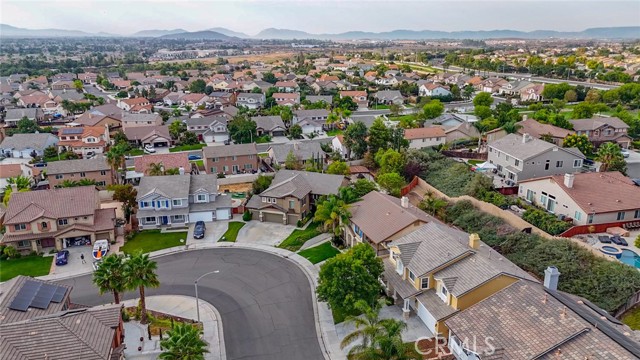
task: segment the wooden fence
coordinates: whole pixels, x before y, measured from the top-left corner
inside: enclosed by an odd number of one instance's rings
[[[400,192],[401,196],[405,196],[415,188],[418,184],[419,178],[416,176],[414,176],[414,177],[410,183],[404,187],[402,188]]]
[[[464,151],[456,151],[444,150],[440,152],[447,157],[455,157],[467,159],[486,160],[487,160],[489,154],[485,153],[481,153]]]
[[[566,237],[570,237],[582,234],[599,233],[604,233],[608,228],[615,227],[619,227],[624,228],[625,224],[638,222],[637,220],[635,221],[626,221],[597,224],[578,225],[570,228],[558,236]]]
[[[638,291],[628,299],[626,303],[620,308],[616,311],[615,316],[615,317],[619,319],[624,313],[635,306],[640,303],[640,291]]]

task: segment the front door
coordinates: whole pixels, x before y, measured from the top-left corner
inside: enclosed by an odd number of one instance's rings
[[[168,223],[168,216],[161,216],[161,225],[167,225]]]

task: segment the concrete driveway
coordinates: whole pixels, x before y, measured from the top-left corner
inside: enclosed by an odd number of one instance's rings
[[[189,224],[187,239],[187,245],[193,244],[214,243],[218,241],[228,228],[228,221],[224,221],[206,222],[205,224],[206,228],[205,235],[203,239],[194,239],[193,234],[195,226],[195,223]]]
[[[66,248],[69,252],[69,259],[67,264],[61,266],[55,265],[55,261],[53,262],[52,269],[52,274],[58,274],[73,275],[85,272],[92,269],[92,265],[93,261],[92,252],[93,246],[74,246]],[[85,262],[83,265],[81,258],[81,254],[85,255],[84,256]]]
[[[237,238],[237,242],[244,243],[250,243],[274,246],[276,246],[282,242],[285,238],[289,236],[296,227],[291,225],[286,225],[268,222],[262,222],[253,220],[246,223],[246,224],[239,232]]]

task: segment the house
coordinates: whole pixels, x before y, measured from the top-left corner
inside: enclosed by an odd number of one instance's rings
[[[255,195],[247,202],[246,207],[251,213],[254,220],[286,224],[294,224],[308,216],[313,210],[315,203],[319,197],[338,193],[340,187],[347,185],[348,181],[344,176],[291,170],[280,170],[276,174],[269,188],[260,193]]]
[[[54,100],[50,99],[48,95],[26,95],[21,97],[16,101],[17,106],[21,107],[30,108],[41,108],[44,114],[51,114],[55,113],[59,111],[58,104]]]
[[[369,243],[375,250],[378,255],[388,254],[388,243],[418,229],[422,225],[435,220],[431,216],[409,203],[408,198],[404,197],[400,199],[377,191],[373,191],[363,196],[361,200],[351,205],[350,210],[351,216],[347,224],[343,224],[344,241],[347,246],[353,246],[359,243]]]
[[[447,345],[456,360],[479,359],[640,359],[640,348],[634,338],[629,335],[631,331],[619,321],[584,298],[556,290],[559,273],[557,269],[550,267],[545,272],[544,286],[535,281],[519,280],[499,290],[492,295],[445,320],[445,325],[449,330]],[[478,339],[475,343],[470,339]]]
[[[358,108],[365,109],[368,107],[367,95],[367,91],[340,91],[339,95],[341,99],[346,97],[350,97],[358,106]]]
[[[501,86],[498,92],[503,95],[518,96],[520,95],[521,90],[528,86],[534,84],[529,81],[525,80],[516,80],[507,83]]]
[[[351,181],[354,182],[360,179],[365,179],[371,181],[375,181],[374,177],[370,170],[366,167],[361,165],[353,165],[349,167],[349,176]]]
[[[521,135],[528,134],[534,138],[549,141],[558,146],[562,146],[564,139],[569,135],[575,133],[573,131],[565,129],[549,124],[543,124],[533,119],[527,118],[525,117],[522,121],[515,123],[518,127],[516,133]],[[502,128],[498,128],[486,133],[487,138],[487,142],[491,142],[500,139],[508,134]]]
[[[93,73],[82,73],[78,74],[78,79],[82,81],[84,85],[85,84],[96,84],[98,76],[97,74]]]
[[[233,101],[234,95],[230,93],[226,92],[213,92],[208,95],[210,99],[211,100],[209,100],[212,105],[217,108],[228,106],[234,104],[235,102]]]
[[[531,101],[544,101],[543,93],[544,89],[544,84],[531,84],[521,88],[520,93],[520,100],[524,102]]]
[[[304,120],[312,121],[324,126],[330,114],[331,114],[329,110],[323,109],[314,109],[310,110],[294,110],[293,113],[292,124],[296,124]]]
[[[206,143],[225,143],[229,141],[229,135],[227,127],[228,117],[225,113],[220,111],[213,115],[201,117],[193,117],[186,120],[187,130],[195,133],[198,137],[200,141],[204,141]]]
[[[324,102],[328,105],[331,105],[333,100],[332,96],[328,95],[309,95],[304,99],[310,103]]]
[[[54,161],[48,163],[47,168],[47,177],[50,188],[55,188],[62,184],[66,179],[75,182],[85,179],[94,180],[96,185],[103,189],[107,186],[114,183],[114,175],[111,167],[103,156],[99,156],[91,159],[81,159]]]
[[[403,314],[407,319],[412,312],[420,318],[432,335],[447,339],[448,331],[444,321],[455,314],[468,308],[521,279],[535,280],[532,276],[512,263],[494,250],[483,244],[477,234],[468,234],[441,223],[436,220],[421,226],[389,243],[390,256],[382,260],[385,268],[382,278],[387,295],[393,298],[402,305]]]
[[[124,133],[130,143],[136,147],[143,147],[147,145],[150,145],[154,147],[168,147],[172,145],[173,141],[170,135],[169,128],[167,125],[157,126],[154,125],[150,126],[143,126],[129,127],[124,129]]]
[[[97,188],[90,186],[76,187],[13,193],[9,202],[4,224],[7,229],[1,244],[14,246],[20,253],[28,253],[34,251],[39,253],[54,249],[58,250],[79,244],[78,240],[84,240],[92,244],[97,240],[115,241],[114,229],[115,223],[115,208],[100,209],[100,201]]]
[[[519,187],[518,196],[529,202],[539,206],[554,214],[572,219],[575,225],[596,224],[635,221],[640,221],[640,190],[632,180],[617,172],[592,172],[574,174],[552,175],[530,179],[521,182]]]
[[[445,127],[443,126],[446,138],[447,143],[455,142],[459,140],[467,140],[480,137],[480,133],[475,126],[468,122],[466,122],[450,127]]]
[[[506,180],[507,185],[529,179],[544,176],[579,172],[586,157],[576,148],[563,148],[545,141],[533,138],[527,134],[522,135],[511,134],[488,144],[488,161],[496,166],[498,174]]]
[[[0,144],[0,154],[6,157],[25,158],[32,158],[32,154],[42,157],[46,148],[58,145],[58,138],[52,134],[46,133],[28,133],[26,134],[15,134],[4,139]]]
[[[118,101],[117,106],[122,109],[129,112],[134,113],[144,113],[148,114],[151,113],[151,109],[152,105],[148,99],[141,97],[136,97],[138,98],[120,99]]]
[[[180,105],[184,107],[188,106],[193,109],[210,104],[210,98],[206,94],[194,93],[190,93],[183,96],[179,98]]]
[[[87,111],[73,121],[73,122],[82,126],[99,127],[108,127],[111,132],[117,131],[122,127],[122,123],[118,115],[106,115],[95,113],[91,111]]]
[[[340,154],[340,157],[344,159],[349,159],[350,155],[350,150],[346,145],[345,143],[343,134],[338,134],[333,138],[331,142],[331,146],[334,152]]]
[[[235,105],[238,107],[242,106],[246,107],[250,109],[256,109],[261,108],[264,104],[266,100],[265,95],[260,93],[256,94],[257,93],[239,93],[237,96]]]
[[[156,176],[145,176],[140,181],[137,199],[139,209],[136,215],[141,229],[151,229],[163,227],[184,227],[191,223],[199,221],[211,222],[217,220],[227,220],[231,218],[231,195],[218,194],[217,175],[200,175],[182,174],[180,175]]]
[[[139,126],[158,126],[162,125],[162,117],[158,114],[149,114],[137,113],[139,114],[124,113],[121,117],[121,123],[123,128]]]
[[[326,81],[316,81],[310,85],[310,88],[317,94],[324,92],[330,92],[338,89],[336,82]]]
[[[280,166],[285,164],[287,157],[291,152],[295,158],[299,165],[303,166],[308,163],[315,163],[324,164],[326,156],[326,154],[322,149],[321,143],[317,141],[292,141],[294,142],[287,143],[275,144],[271,145],[267,151],[271,160],[272,164]]]
[[[493,77],[495,78],[489,78],[482,81],[480,85],[481,87],[480,91],[491,93],[491,94],[499,92],[499,91],[503,85],[504,86],[509,83],[508,82],[507,80],[501,78],[497,78]]]
[[[16,108],[14,109],[7,109],[4,120],[6,126],[16,126],[18,121],[25,117],[30,120],[35,122],[43,120],[44,115],[42,109],[34,108]]]
[[[401,106],[404,102],[404,98],[401,93],[397,90],[386,90],[384,91],[379,91],[374,94],[374,98],[376,101],[376,103],[389,105],[393,104]]]
[[[286,132],[285,126],[281,116],[277,115],[278,116],[259,116],[251,117],[251,120],[256,123],[256,130],[258,136],[268,135],[272,137],[277,136],[284,136]]]
[[[447,87],[438,84],[432,83],[425,83],[419,86],[419,96],[443,97],[451,96],[452,94]]]
[[[629,125],[628,125],[617,117],[596,117],[588,119],[580,119],[570,120],[577,135],[585,134],[593,144],[597,147],[606,142],[615,142],[622,148],[628,149],[633,140],[628,134]]]
[[[247,144],[237,144],[221,146],[208,146],[203,148],[204,166],[206,171],[211,174],[226,174],[224,175],[256,172],[260,167],[260,162],[256,145],[254,142]]]
[[[40,169],[30,164],[21,163],[9,164],[0,164],[0,192],[4,192],[5,189],[9,186],[8,181],[9,178],[15,178],[19,176],[27,177],[34,183],[40,173]],[[0,214],[0,224],[2,217]]]
[[[151,164],[153,163],[160,164],[166,169],[183,169],[186,173],[190,172],[191,168],[187,153],[183,152],[176,152],[178,153],[156,154],[147,154],[142,156],[134,157],[134,172],[141,174],[147,174]]]
[[[58,147],[59,151],[71,151],[84,157],[92,154],[104,153],[106,148],[110,143],[109,127],[88,127],[66,127],[59,129],[58,134],[59,138]]]
[[[54,80],[51,84],[51,89],[54,90],[73,90],[74,88],[74,81],[72,80]]]
[[[77,359],[110,360],[122,359],[124,354],[124,328],[122,318],[122,304],[114,304],[90,307],[72,303],[70,297],[72,286],[37,279],[20,275],[2,284],[2,290],[0,294],[0,316],[4,320],[0,325],[0,331],[3,335],[0,344],[0,359],[22,359],[27,360],[46,359],[73,360]]]
[[[419,149],[441,145],[446,142],[446,136],[444,128],[440,126],[434,126],[430,127],[404,129],[404,138],[409,141],[409,148],[415,149]]]
[[[296,92],[300,89],[299,88],[298,84],[294,81],[277,81],[274,86],[279,90],[277,91],[282,92],[289,93]]]
[[[274,93],[272,96],[278,105],[288,106],[292,106],[300,103],[300,94],[298,93]]]

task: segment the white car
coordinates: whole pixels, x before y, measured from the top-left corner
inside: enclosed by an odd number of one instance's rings
[[[621,149],[621,152],[624,158],[628,158],[630,155],[629,151],[626,149]]]
[[[145,145],[144,148],[144,152],[149,153],[155,153],[156,151],[152,145]]]

